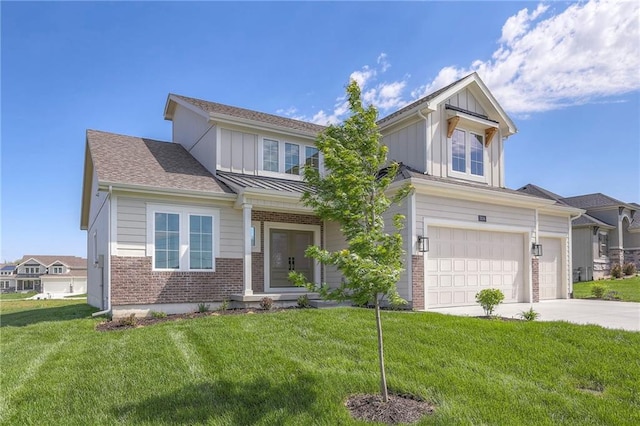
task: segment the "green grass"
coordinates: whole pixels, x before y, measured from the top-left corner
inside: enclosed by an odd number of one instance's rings
[[[14,300],[25,299],[33,296],[37,294],[35,291],[29,291],[31,292],[23,293],[16,292],[12,293],[6,293],[0,294],[0,300]]]
[[[41,304],[4,311],[10,304],[2,304],[2,326],[0,425],[48,424],[95,425],[129,424],[142,425],[202,424],[217,425],[335,425],[364,424],[351,419],[343,403],[350,394],[378,392],[377,354],[373,310],[351,308],[294,310],[239,316],[214,316],[163,323],[148,327],[102,333],[93,329],[99,320],[89,318],[92,310],[74,301],[33,301]],[[640,424],[640,333],[555,322],[502,322],[435,314],[385,311],[383,315],[388,380],[392,391],[414,394],[432,401],[437,407],[436,413],[418,424],[462,425],[475,424],[501,425],[548,424],[598,425],[607,424]],[[16,316],[25,311],[42,318],[29,324]],[[6,325],[5,316],[12,317],[13,325]],[[63,309],[74,309],[74,316]]]
[[[574,298],[587,299],[594,298],[591,293],[591,286],[596,283],[607,286],[608,290],[612,290],[617,292],[622,301],[635,302],[640,302],[640,276],[635,276],[637,277],[615,280],[604,280],[584,282],[574,283],[573,286]]]

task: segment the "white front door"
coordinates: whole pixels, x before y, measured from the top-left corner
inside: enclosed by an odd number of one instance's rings
[[[520,302],[525,300],[524,287],[524,241],[522,233],[513,233],[439,227],[431,227],[427,228],[430,241],[430,250],[427,254],[425,277],[427,289],[427,308],[472,305],[476,304],[475,295],[481,290],[487,288],[498,288],[505,294],[505,302]]]

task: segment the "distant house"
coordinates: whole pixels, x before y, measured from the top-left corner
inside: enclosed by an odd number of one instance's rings
[[[75,294],[87,293],[87,259],[74,256],[34,255],[25,255],[16,266],[13,276],[16,282],[15,291],[35,291],[39,293],[51,293],[62,294],[66,293]]]
[[[601,193],[596,193],[571,197],[563,197],[532,184],[528,184],[518,190],[531,194],[545,197],[567,205],[585,210],[584,214],[572,222],[572,255],[575,281],[588,281],[602,278],[610,274],[611,266],[615,264],[634,263],[640,271],[640,206],[636,203],[627,203]]]
[[[280,302],[294,302],[306,290],[293,287],[287,277],[292,269],[305,274],[310,281],[335,286],[343,279],[334,269],[319,265],[303,255],[311,243],[334,251],[346,245],[338,224],[322,221],[299,200],[307,187],[300,176],[303,166],[324,170],[323,159],[313,143],[325,126],[169,93],[163,114],[172,124],[172,143],[93,130],[87,130],[80,228],[88,233],[88,303],[117,315],[151,311],[179,312],[194,311],[199,303],[220,303],[227,298],[238,303],[254,303],[266,295]],[[568,297],[571,290],[570,221],[583,211],[548,199],[505,188],[504,144],[517,128],[475,72],[377,121],[383,144],[389,148],[389,159],[403,163],[396,187],[408,181],[416,190],[390,213],[402,213],[407,219],[403,232],[405,271],[398,283],[398,292],[416,310],[475,304],[475,293],[487,287],[501,288],[509,303]]]
[[[0,265],[0,292],[6,292],[15,291],[16,287],[16,283],[15,274],[16,265],[10,264],[6,264],[4,265]]]

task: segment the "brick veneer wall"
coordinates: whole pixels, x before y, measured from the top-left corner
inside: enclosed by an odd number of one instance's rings
[[[264,292],[264,244],[265,240],[264,225],[265,222],[273,222],[294,224],[313,225],[320,226],[321,247],[324,247],[324,227],[323,223],[318,217],[311,215],[304,215],[281,212],[273,212],[252,210],[252,221],[260,221],[260,227],[259,232],[261,244],[260,252],[252,252],[252,290],[255,292]],[[321,281],[324,281],[324,271],[321,267]],[[282,229],[286,229],[285,225]]]
[[[424,296],[426,289],[425,290],[424,273],[424,260],[423,256],[417,255],[411,255],[412,267],[412,308],[416,310],[424,310]]]
[[[216,272],[162,271],[152,271],[152,257],[133,257],[111,256],[111,296],[113,305],[168,303],[195,303],[221,301],[228,298],[233,294],[240,294],[243,290],[243,272],[242,259],[215,258]]]
[[[532,298],[533,298],[532,302],[539,302],[539,260],[537,257],[533,257],[532,260]]]
[[[620,249],[609,249],[609,253],[608,253],[611,265],[616,264],[616,263],[622,265],[624,262],[624,250]]]

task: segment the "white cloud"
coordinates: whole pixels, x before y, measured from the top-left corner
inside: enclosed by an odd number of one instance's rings
[[[355,80],[360,87],[364,87],[370,79],[376,75],[376,71],[371,69],[367,66],[364,66],[361,71],[356,71],[352,72],[350,76],[350,80]]]
[[[430,92],[474,71],[479,74],[505,109],[510,113],[523,115],[597,101],[604,97],[617,95],[640,89],[640,32],[639,27],[640,3],[601,1],[592,0],[586,3],[573,4],[559,14],[542,19],[549,7],[541,4],[533,12],[523,9],[506,21],[503,27],[499,47],[488,61],[476,60],[468,68],[444,67],[432,81],[412,92],[414,98]]]
[[[383,52],[379,55],[377,59],[377,63],[381,66],[380,67],[382,73],[386,72],[389,67],[391,66],[387,59],[387,54]]]

